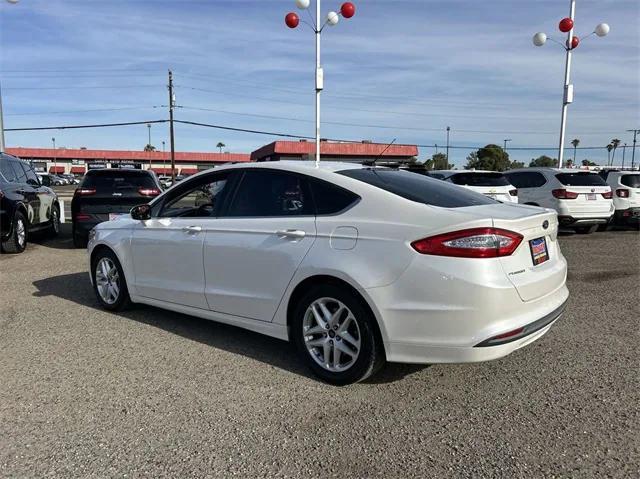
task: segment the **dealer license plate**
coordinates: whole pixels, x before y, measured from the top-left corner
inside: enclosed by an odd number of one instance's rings
[[[543,263],[548,260],[549,260],[549,256],[547,248],[546,241],[545,237],[540,237],[529,241],[531,253],[532,258],[534,266]]]
[[[585,196],[587,196],[587,200],[596,200],[597,198],[597,194],[595,193],[589,193]]]

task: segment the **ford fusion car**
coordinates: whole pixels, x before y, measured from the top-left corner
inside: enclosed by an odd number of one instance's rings
[[[91,281],[100,305],[109,310],[120,310],[132,303],[142,303],[242,327],[296,343],[303,360],[318,377],[333,384],[346,384],[366,379],[387,361],[410,363],[455,363],[485,361],[502,357],[542,337],[563,313],[568,296],[566,285],[567,265],[557,242],[557,213],[536,207],[504,203],[440,180],[388,168],[326,162],[317,167],[305,161],[277,161],[219,167],[187,178],[149,203],[132,208],[131,215],[100,223],[90,232],[88,250]]]

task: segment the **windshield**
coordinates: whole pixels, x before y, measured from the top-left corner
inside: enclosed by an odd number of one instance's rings
[[[574,173],[561,173],[556,175],[556,177],[563,185],[568,186],[606,186],[606,182],[604,180],[600,175],[592,173],[584,172],[578,172]]]
[[[640,174],[629,174],[627,175],[623,175],[620,180],[621,184],[622,184],[631,188],[640,188]]]
[[[93,174],[89,173],[84,177],[82,184],[82,188],[95,188],[97,193],[106,192],[119,192],[136,191],[140,188],[158,188],[151,174],[134,171],[108,171],[102,170]]]
[[[426,176],[398,170],[375,168],[364,168],[339,171],[339,174],[361,181],[412,201],[440,207],[452,208],[499,203],[481,194]]]
[[[450,177],[451,182],[458,185],[473,186],[507,186],[510,184],[503,174],[499,173],[486,173],[457,173]]]

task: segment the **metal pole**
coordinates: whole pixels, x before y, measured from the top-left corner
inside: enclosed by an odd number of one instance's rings
[[[151,145],[151,124],[147,124],[148,130],[148,145]],[[152,166],[152,159],[150,155],[149,164],[149,170],[151,170]]]
[[[447,163],[446,168],[448,168],[449,162],[448,164],[449,158],[449,142],[450,132],[450,128],[448,125],[446,128],[447,135],[446,142],[446,159]]]
[[[1,86],[0,87],[0,153],[3,153],[5,150],[4,123],[3,122],[2,97]]]
[[[635,160],[636,142],[637,134],[639,130],[635,129],[633,130],[627,130],[629,131],[633,131],[634,134],[632,152],[632,170],[634,169],[635,165]]]
[[[170,69],[168,73],[169,75],[169,104],[170,126],[170,140],[171,162],[171,170],[172,184],[175,183],[175,155],[174,132],[174,120],[173,116],[174,112],[174,99],[173,88],[172,73]]]
[[[321,67],[320,54],[321,26],[320,28],[321,14],[321,0],[316,0],[316,26],[315,30],[316,50],[316,110],[315,121],[316,153],[315,157],[316,167],[319,167],[320,157],[320,96],[323,86],[323,73]]]
[[[624,143],[623,148],[623,155],[622,164],[622,168],[624,171],[625,158],[627,143]]]
[[[52,138],[54,160],[54,175],[57,175],[57,155],[55,143],[55,137]]]
[[[165,141],[162,141],[163,160],[163,174],[165,174],[166,167],[166,163],[165,146]]]
[[[567,37],[565,71],[563,101],[560,134],[559,144],[558,163],[559,168],[563,168],[564,146],[566,130],[567,112],[568,106],[573,100],[573,88],[570,82],[571,61],[572,53],[571,47],[573,35],[573,28],[567,33]],[[572,21],[575,19],[575,10],[576,4],[575,0],[570,0],[570,17]]]
[[[503,149],[506,154],[507,152],[507,142],[513,141],[510,139],[504,139],[503,142],[504,140],[504,145]]]

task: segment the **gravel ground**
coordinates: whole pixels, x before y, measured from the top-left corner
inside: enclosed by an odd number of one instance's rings
[[[570,264],[569,286],[571,297],[567,313],[543,339],[503,359],[484,364],[419,366],[391,365],[367,383],[341,388],[328,386],[310,378],[287,343],[212,322],[142,306],[119,316],[100,310],[89,286],[84,251],[72,249],[67,230],[61,240],[31,244],[25,254],[0,258],[0,476],[8,477],[213,477],[244,476],[329,477],[640,477],[640,308],[640,235],[621,231],[561,237],[562,248]]]

